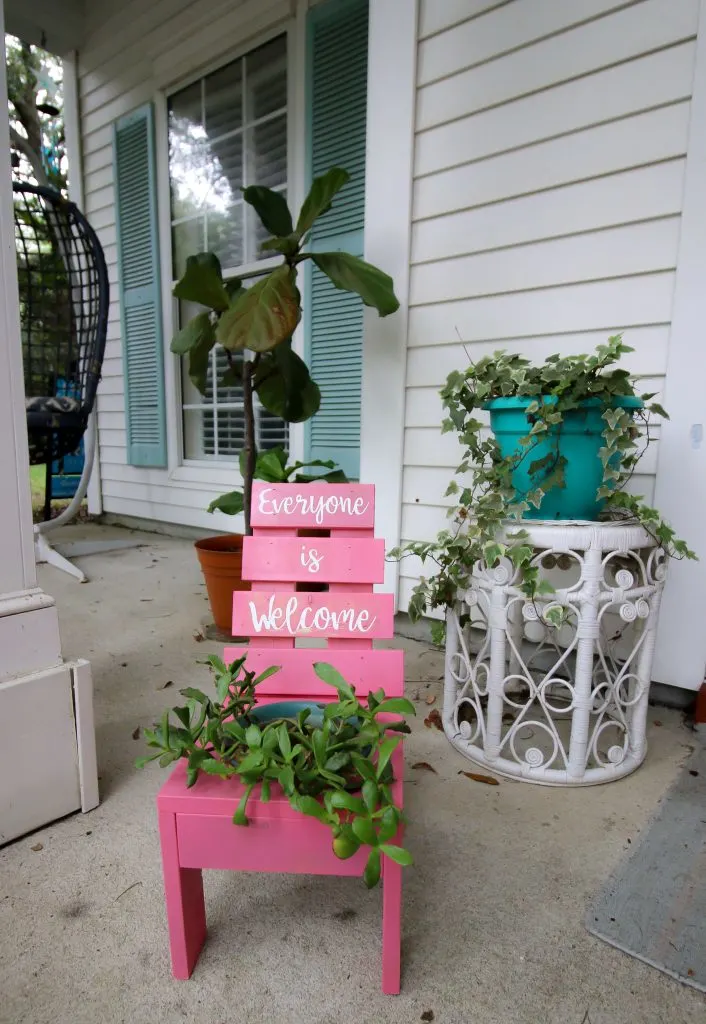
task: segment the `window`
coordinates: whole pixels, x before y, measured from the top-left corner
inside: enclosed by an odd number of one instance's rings
[[[241,187],[257,183],[287,194],[287,83],[286,36],[282,35],[170,96],[168,103],[169,127],[169,160],[172,236],[172,271],[175,279],[182,275],[188,255],[207,250],[218,254],[225,277],[237,275],[256,276],[261,243],[267,236],[252,208],[242,201]],[[233,459],[242,448],[244,432],[242,394],[239,382],[227,387],[217,384],[228,365],[227,353],[218,346],[212,352],[206,393],[202,396],[189,379],[185,362],[182,369],[184,455],[186,459]],[[256,411],[256,434],[260,448],[288,443],[288,425],[260,407]],[[198,310],[182,302],[179,306],[179,320],[182,324]]]

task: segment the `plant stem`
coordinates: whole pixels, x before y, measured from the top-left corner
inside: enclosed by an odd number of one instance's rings
[[[242,371],[244,414],[244,450],[246,454],[243,487],[245,527],[245,535],[252,535],[251,522],[252,489],[257,457],[255,434],[255,421],[253,401],[253,375],[259,360],[258,354],[252,362],[244,358]]]

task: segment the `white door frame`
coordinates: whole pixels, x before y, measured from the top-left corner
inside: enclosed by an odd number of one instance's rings
[[[370,0],[367,98],[366,189],[364,232],[366,260],[379,266],[392,276],[400,306],[399,312],[381,320],[374,310],[365,308],[362,371],[361,480],[376,486],[376,534],[384,538],[388,549],[400,542],[410,250],[417,42],[417,3],[394,0]],[[387,562],[384,588],[397,596],[398,562]]]
[[[706,665],[706,546],[704,542],[706,519],[706,322],[706,0],[701,0],[695,63],[681,225],[664,402],[672,418],[661,426],[654,505],[701,558],[699,562],[671,562],[662,605],[653,673],[655,680],[693,690],[700,689]]]

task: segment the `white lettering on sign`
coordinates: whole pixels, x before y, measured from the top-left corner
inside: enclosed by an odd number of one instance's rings
[[[298,514],[312,516],[318,525],[322,524],[325,516],[333,516],[340,514],[359,517],[365,515],[370,505],[361,497],[340,496],[334,495],[323,497],[308,496],[300,494],[287,496],[278,500],[269,496],[273,488],[264,488],[259,492],[258,507],[260,514],[267,516],[285,516]]]
[[[302,566],[307,569],[311,573],[318,573],[322,563],[324,556],[318,553],[317,549],[313,548],[307,549],[305,545],[302,545],[300,558]]]
[[[289,635],[297,635],[315,629],[319,631],[330,630],[335,633],[346,628],[349,632],[367,633],[372,629],[376,621],[376,616],[371,616],[367,609],[348,608],[337,611],[330,610],[323,605],[315,611],[307,603],[303,608],[299,607],[299,598],[295,596],[289,597],[284,607],[276,605],[276,595],[270,595],[267,611],[259,614],[255,603],[250,600],[249,605],[253,627],[256,632],[279,630],[283,627]]]

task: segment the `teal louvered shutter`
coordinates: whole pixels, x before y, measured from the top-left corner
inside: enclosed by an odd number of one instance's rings
[[[167,462],[159,250],[158,241],[153,110],[150,103],[115,122],[113,144],[115,196],[124,381],[128,464],[141,467],[165,467]]]
[[[314,251],[344,251],[363,257],[367,88],[368,0],[329,0],[309,11],[307,39],[307,176],[309,182],[333,166],[345,167],[352,179],[335,198],[332,210],[315,223],[309,247]],[[321,387],[322,400],[319,412],[306,426],[307,453],[310,458],[335,459],[351,480],[359,478],[360,448],[363,307],[359,297],[335,289],[322,272],[311,266],[305,292],[306,356],[313,378]]]

